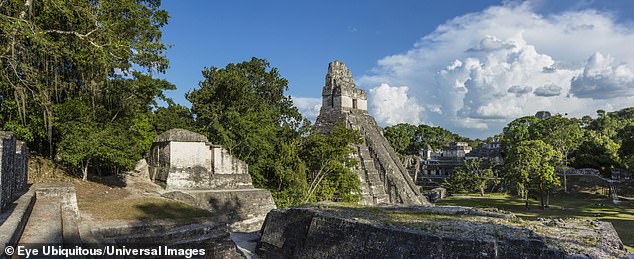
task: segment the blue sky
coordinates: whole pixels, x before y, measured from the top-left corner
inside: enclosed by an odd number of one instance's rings
[[[177,102],[189,106],[183,95],[196,87],[204,67],[223,67],[228,63],[244,62],[254,56],[267,59],[289,82],[288,94],[294,97],[297,106],[309,117],[315,117],[328,62],[337,59],[343,60],[352,71],[358,86],[370,92],[370,111],[383,126],[403,122],[438,125],[471,137],[483,137],[497,133],[513,117],[532,114],[541,108],[574,115],[594,113],[595,108],[620,108],[634,103],[634,78],[628,77],[634,56],[626,45],[632,34],[633,1],[542,1],[453,1],[164,1],[162,5],[172,16],[164,30],[164,42],[174,45],[167,51],[170,67],[164,77],[179,88],[166,94]],[[619,42],[582,43],[578,50],[572,51],[563,47],[566,40],[586,42],[613,34]],[[501,63],[493,61],[495,57],[520,67],[501,73],[486,70]],[[611,94],[595,94],[596,86],[604,86]],[[548,74],[534,67],[536,63],[553,70]],[[523,53],[534,60],[519,59],[514,63],[510,61],[514,57],[521,57]],[[563,33],[570,37],[547,40]],[[469,65],[476,59],[481,66]],[[610,75],[613,81],[602,80]],[[596,70],[605,74],[592,74]],[[502,65],[502,70],[512,67]],[[597,70],[593,66],[606,68]]]

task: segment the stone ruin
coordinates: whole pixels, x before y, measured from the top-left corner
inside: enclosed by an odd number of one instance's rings
[[[367,95],[364,90],[356,88],[350,71],[342,61],[334,61],[329,64],[325,85],[322,92],[322,106],[315,125],[317,132],[328,133],[337,123],[342,122],[348,127],[359,131],[363,137],[363,143],[354,146],[356,156],[359,162],[355,170],[361,180],[362,197],[361,204],[370,205],[384,203],[399,203],[413,205],[428,204],[427,200],[420,194],[419,189],[412,180],[396,153],[382,133],[382,128],[378,126],[374,118],[367,113]]]
[[[28,148],[25,142],[17,140],[15,135],[9,132],[0,131],[0,210],[2,210],[22,195],[26,191],[27,183],[28,159]]]
[[[549,219],[523,220],[508,212],[489,209],[482,209],[454,206],[398,206],[348,207],[331,203],[321,203],[286,209],[279,209],[271,211],[261,232],[261,239],[257,247],[259,255],[263,258],[563,258],[627,258],[625,248],[613,226],[607,222],[585,219]]]
[[[243,231],[247,232],[259,230],[267,213],[272,209],[276,208],[270,192],[266,190],[253,188],[251,177],[248,172],[248,166],[245,162],[233,157],[227,150],[218,145],[213,145],[203,135],[182,129],[171,129],[159,135],[153,142],[148,160],[150,179],[165,189],[163,196],[184,202],[196,207],[210,210],[223,216],[225,220],[231,223],[230,228],[234,231]]]
[[[553,116],[551,114],[549,111],[538,111],[537,113],[536,111],[535,117],[536,117],[540,119],[546,119]]]

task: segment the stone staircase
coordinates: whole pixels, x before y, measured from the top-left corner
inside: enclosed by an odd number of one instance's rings
[[[354,129],[359,130],[364,139],[364,143],[357,146],[357,150],[361,165],[362,172],[359,173],[362,184],[362,191],[367,192],[368,196],[364,196],[363,204],[369,203],[374,204],[386,202],[395,203],[420,204],[427,204],[427,202],[417,189],[419,189],[412,180],[408,172],[401,163],[396,153],[381,133],[381,129],[377,124],[375,120],[365,112],[351,111],[348,115],[346,121],[349,126]]]
[[[35,202],[17,245],[31,246],[45,244],[62,245],[65,247],[70,247],[81,244],[79,232],[79,214],[76,200],[74,187],[70,184],[38,184],[31,187],[35,193]]]
[[[357,149],[359,157],[360,167],[362,171],[359,175],[360,176],[363,198],[362,204],[367,205],[382,203],[387,203],[389,200],[379,172],[376,168],[374,160],[371,155],[367,145],[357,145]]]

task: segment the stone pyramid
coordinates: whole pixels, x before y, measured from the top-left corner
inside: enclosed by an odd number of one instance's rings
[[[392,147],[383,134],[382,128],[378,126],[374,118],[367,113],[367,95],[364,90],[356,88],[350,71],[342,61],[334,61],[329,64],[325,85],[322,94],[322,106],[314,128],[319,132],[326,133],[330,131],[336,123],[343,121],[347,127],[357,130],[363,135],[363,143],[355,146],[355,155],[359,162],[355,170],[361,181],[362,196],[361,205],[371,205],[383,203],[397,203],[411,205],[425,205],[430,203],[421,194],[418,187],[414,183]]]

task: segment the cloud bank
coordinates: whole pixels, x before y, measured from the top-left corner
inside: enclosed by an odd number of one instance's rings
[[[484,137],[499,133],[510,120],[521,116],[532,115],[541,110],[577,116],[594,114],[597,109],[619,109],[634,104],[634,48],[629,47],[634,41],[634,30],[617,22],[610,14],[591,10],[580,10],[541,15],[532,9],[531,1],[491,7],[481,12],[467,14],[453,19],[437,27],[435,31],[423,37],[407,52],[381,58],[371,73],[362,76],[357,80],[360,85],[370,89],[370,111],[383,126],[403,122],[420,122],[438,125],[471,137]]]
[[[422,122],[420,118],[420,115],[423,109],[414,98],[408,95],[409,88],[407,86],[393,87],[387,84],[382,84],[378,87],[374,88],[369,91],[368,99],[371,100],[369,108],[376,120],[390,125],[404,122],[417,125]]]
[[[318,115],[321,108],[322,102],[321,98],[300,97],[296,97],[292,96],[291,99],[295,107],[297,107],[304,117],[314,122]]]

